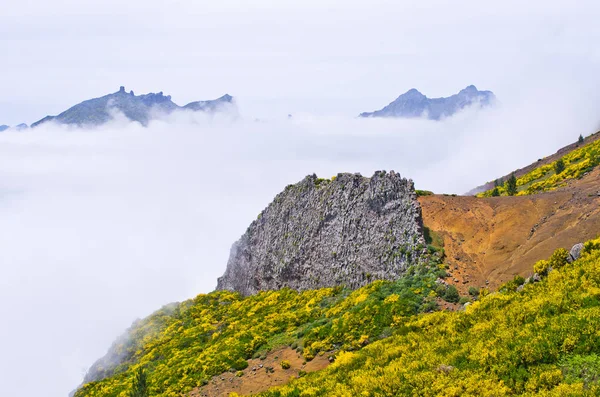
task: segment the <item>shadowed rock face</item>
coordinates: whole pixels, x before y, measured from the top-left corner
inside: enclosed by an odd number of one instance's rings
[[[438,120],[444,117],[450,116],[466,107],[474,105],[478,105],[482,107],[492,105],[496,99],[494,94],[490,91],[479,91],[475,86],[471,85],[460,91],[459,93],[446,98],[429,98],[413,88],[382,109],[372,112],[361,113],[359,117],[396,117],[403,118],[426,117],[432,120]]]
[[[244,235],[233,245],[225,274],[219,279],[217,289],[237,291],[245,295],[253,294],[261,290],[274,290],[286,287],[301,290],[343,285],[355,289],[377,279],[395,279],[402,275],[409,265],[419,260],[425,244],[422,232],[421,209],[414,191],[413,183],[392,172],[376,172],[370,179],[357,174],[338,174],[334,181],[319,179],[314,175],[308,176],[297,184],[286,187],[249,227]]]
[[[166,96],[161,92],[136,96],[132,90],[128,94],[122,86],[118,92],[98,98],[88,100],[72,107],[57,116],[48,116],[32,124],[32,128],[49,121],[53,121],[61,124],[78,125],[101,125],[111,120],[115,110],[124,114],[129,120],[138,122],[145,126],[151,120],[157,116],[168,114],[178,109],[197,111],[213,112],[218,110],[222,107],[233,103],[233,98],[227,94],[215,100],[193,102],[181,107],[176,104],[171,100],[171,96]]]

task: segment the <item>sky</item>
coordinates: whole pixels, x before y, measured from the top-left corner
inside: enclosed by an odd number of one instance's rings
[[[600,6],[592,1],[492,1],[370,1],[220,1],[210,5],[192,1],[6,1],[0,7],[0,90],[0,124],[32,123],[48,114],[57,114],[80,101],[117,91],[121,85],[139,94],[162,91],[179,104],[231,94],[236,98],[238,113],[209,117],[178,112],[145,128],[120,118],[99,129],[73,129],[50,125],[23,132],[9,131],[0,134],[0,301],[4,327],[0,327],[0,389],[3,395],[38,396],[66,396],[81,380],[87,368],[109,348],[111,342],[135,320],[168,303],[211,291],[225,268],[230,246],[282,188],[312,173],[328,178],[340,172],[359,172],[368,177],[376,170],[394,170],[414,181],[417,188],[459,194],[548,154],[600,128],[600,46]],[[412,87],[431,97],[449,96],[470,84],[496,93],[500,104],[480,112],[472,108],[443,121],[357,119],[356,114],[381,108]]]

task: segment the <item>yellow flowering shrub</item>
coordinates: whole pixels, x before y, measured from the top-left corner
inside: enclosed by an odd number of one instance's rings
[[[579,178],[600,164],[600,140],[596,140],[567,154],[560,159],[553,163],[538,167],[517,179],[517,195],[528,195],[546,191],[554,190],[562,186],[569,180]],[[565,169],[557,175],[555,172],[555,163],[560,160],[564,161]],[[506,184],[498,187],[499,195],[507,195]],[[491,197],[493,189],[476,195],[479,197]]]
[[[313,396],[443,396],[600,396],[600,269],[600,238],[586,243],[581,258],[570,264],[564,263],[564,252],[559,249],[547,263],[557,260],[559,264],[538,283],[529,283],[521,292],[507,289],[487,295],[469,306],[464,311],[427,313],[413,316],[392,337],[374,342],[358,351],[337,353],[336,362],[328,368],[261,394],[262,397],[282,397],[303,396],[306,389]]]

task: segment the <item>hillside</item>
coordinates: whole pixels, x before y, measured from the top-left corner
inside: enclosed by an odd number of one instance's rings
[[[596,330],[600,324],[600,239],[596,239],[600,229],[600,167],[595,166],[598,141],[593,139],[520,176],[541,175],[561,157],[566,167],[554,180],[545,177],[533,192],[528,191],[534,184],[520,184],[520,196],[485,197],[417,194],[411,184],[394,173],[378,172],[371,178],[341,173],[331,181],[309,176],[298,184],[288,186],[258,217],[233,247],[225,278],[219,279],[220,290],[167,306],[132,325],[90,369],[75,397],[102,396],[127,397],[136,373],[144,367],[151,396],[232,396],[257,393],[265,397],[422,395],[427,396],[598,395],[600,391],[600,342]],[[413,254],[399,257],[401,271],[385,280],[372,281],[362,276],[367,270],[357,266],[342,266],[332,273],[344,278],[321,284],[312,284],[310,273],[327,275],[328,267],[335,268],[335,259],[346,264],[349,257],[362,266],[375,258],[374,267],[387,265],[372,249],[405,248],[410,241],[415,244]],[[331,242],[356,249],[329,256]],[[310,258],[316,258],[307,269],[284,265],[310,262]],[[270,263],[272,254],[282,251],[284,260]],[[588,240],[580,254],[576,247]],[[297,278],[280,278],[284,273]]]
[[[339,287],[299,292],[288,289],[261,292],[247,297],[228,291],[218,291],[208,294],[203,294],[183,303],[168,305],[145,319],[137,322],[113,345],[106,356],[94,364],[86,376],[85,383],[76,393],[75,397],[94,396],[125,396],[134,373],[143,365],[148,373],[151,395],[174,397],[207,385],[214,376],[246,375],[250,358],[266,360],[268,352],[288,345],[309,362],[323,352],[358,349],[374,340],[392,335],[392,329],[412,315],[437,309],[436,295],[454,301],[458,300],[445,286],[436,283],[436,278],[445,271],[436,252],[431,252],[424,263],[413,267],[397,282],[377,281],[353,292]]]
[[[183,110],[213,112],[232,104],[233,97],[226,95],[214,100],[193,102],[181,107],[176,104],[171,100],[171,96],[166,96],[161,92],[136,96],[132,90],[128,94],[122,85],[119,91],[105,96],[84,101],[68,109],[56,116],[47,116],[31,125],[34,128],[46,122],[52,122],[69,125],[87,125],[95,126],[103,124],[113,119],[115,112],[120,112],[129,120],[138,122],[145,126],[153,119],[169,114],[176,110]]]
[[[552,172],[552,165],[558,160],[565,157],[586,146],[598,150],[598,145],[597,140],[600,139],[600,132],[597,132],[584,138],[583,143],[575,142],[560,149],[555,153],[549,156],[539,159],[535,162],[527,166],[514,171],[496,179],[503,183],[509,179],[513,173],[519,180],[528,174],[532,174],[534,170],[545,168],[548,172],[548,177]],[[466,193],[466,195],[477,195],[486,192],[491,192],[495,185],[495,181],[490,181],[473,189]],[[519,186],[521,191],[526,184],[530,183],[534,180],[529,177],[526,183],[523,179]],[[547,176],[545,175],[535,175],[540,179]],[[586,148],[580,151],[585,153]]]
[[[532,264],[548,256],[557,248],[571,246],[578,242],[588,240],[600,234],[600,168],[596,168],[582,179],[575,179],[567,186],[554,191],[525,196],[480,198],[469,196],[451,196],[437,195],[420,197],[424,226],[442,237],[446,256],[452,275],[451,280],[463,290],[471,286],[484,287],[487,281],[492,289],[516,275],[530,276]]]
[[[126,338],[111,348],[122,353],[123,361],[101,380],[88,383],[76,392],[76,396],[126,396],[134,374],[141,365],[147,369],[151,396],[177,396],[183,393],[195,396],[226,396],[229,391],[242,390],[246,379],[260,392],[266,375],[255,375],[257,371],[274,374],[267,386],[286,384],[292,373],[300,377],[281,389],[264,392],[269,397],[309,395],[313,396],[396,395],[411,395],[419,390],[420,395],[434,396],[443,391],[450,396],[503,396],[554,390],[558,392],[595,391],[600,374],[600,357],[596,356],[600,343],[596,330],[600,323],[600,239],[586,243],[579,259],[569,265],[565,251],[558,250],[547,262],[540,262],[539,269],[554,268],[540,283],[518,277],[505,285],[499,293],[478,292],[480,298],[463,312],[416,313],[431,311],[436,305],[430,298],[440,294],[440,284],[435,282],[436,266],[423,267],[396,283],[379,281],[351,293],[340,289],[325,289],[299,293],[287,289],[260,293],[246,298],[224,291],[199,296],[192,300],[164,308],[133,326]],[[307,362],[322,353],[335,364],[318,372],[308,373],[294,354],[302,354]],[[316,369],[328,367],[322,359],[317,359]]]
[[[600,378],[600,336],[597,331],[600,324],[600,239],[586,244],[581,259],[569,265],[560,250],[551,260],[554,269],[538,284],[517,279],[506,285],[502,291],[488,295],[459,312],[441,312],[414,317],[397,327],[393,336],[373,343],[360,351],[339,353],[334,364],[324,370],[293,381],[289,385],[261,394],[265,397],[317,396],[487,396],[492,397],[521,395],[534,396],[592,396],[600,393],[598,382]]]
[[[406,118],[425,117],[432,120],[439,120],[442,118],[451,116],[457,112],[469,106],[477,105],[481,107],[490,106],[496,101],[495,95],[490,91],[479,91],[475,86],[471,85],[462,90],[458,93],[449,97],[435,98],[429,98],[414,88],[401,95],[395,100],[383,108],[373,112],[365,112],[360,114],[359,117],[393,117]]]

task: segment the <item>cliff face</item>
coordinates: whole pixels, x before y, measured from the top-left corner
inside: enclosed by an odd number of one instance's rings
[[[314,175],[308,176],[297,184],[286,187],[249,227],[244,235],[233,245],[225,274],[218,281],[217,290],[234,290],[246,295],[253,294],[261,290],[272,290],[287,287],[300,290],[343,285],[352,288],[357,288],[377,279],[397,279],[413,263],[419,260],[425,244],[422,232],[421,209],[415,193],[413,183],[393,172],[376,172],[370,179],[357,174],[339,174],[332,180],[319,179]]]

